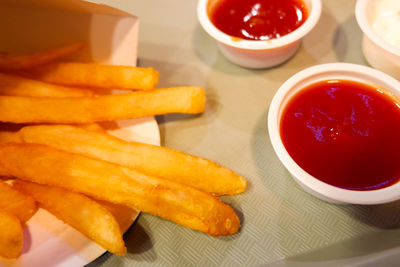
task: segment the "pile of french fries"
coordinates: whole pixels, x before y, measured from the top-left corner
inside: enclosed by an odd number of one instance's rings
[[[103,65],[91,63],[67,62],[58,61],[83,48],[82,42],[35,54],[21,55],[0,53],[0,122],[18,124],[18,131],[0,131],[0,182],[0,257],[15,258],[20,255],[23,242],[23,227],[39,208],[45,209],[112,253],[123,255],[127,252],[122,235],[130,225],[132,216],[137,210],[149,213],[174,222],[183,226],[216,236],[236,233],[240,226],[239,218],[231,207],[218,199],[219,195],[234,195],[246,190],[246,180],[236,173],[209,160],[167,148],[135,142],[128,142],[110,135],[97,123],[101,122],[173,113],[199,114],[205,109],[205,94],[202,88],[193,86],[156,89],[159,73],[151,68]],[[114,89],[127,91],[122,94],[111,94]]]

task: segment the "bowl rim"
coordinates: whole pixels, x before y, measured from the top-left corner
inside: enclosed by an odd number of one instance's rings
[[[321,0],[310,0],[311,4],[311,11],[306,21],[298,28],[294,31],[290,33],[279,38],[267,40],[247,40],[243,39],[239,41],[233,41],[231,36],[223,32],[213,25],[208,15],[207,8],[209,0],[199,0],[197,7],[197,13],[198,19],[201,25],[206,32],[215,39],[219,42],[229,46],[243,49],[260,50],[271,49],[288,45],[298,41],[314,28],[320,18],[321,12],[322,7]]]
[[[365,66],[348,63],[328,63],[307,68],[297,73],[283,83],[274,96],[270,105],[268,115],[268,130],[270,139],[274,150],[280,160],[292,176],[296,179],[299,184],[315,193],[315,195],[322,199],[340,203],[357,204],[380,204],[390,202],[400,198],[400,181],[392,185],[381,189],[366,191],[359,191],[344,189],[324,183],[306,172],[294,161],[286,150],[280,136],[280,119],[281,111],[285,107],[281,105],[290,92],[294,93],[304,88],[304,86],[293,89],[296,85],[308,82],[310,84],[320,80],[328,79],[327,75],[334,75],[334,73],[342,73],[339,75],[360,76],[353,80],[374,82],[379,81],[381,86],[399,97],[400,97],[400,82],[388,75],[380,71]],[[318,77],[314,81],[310,81],[314,77]],[[391,85],[389,90],[388,85]]]
[[[389,43],[376,33],[372,26],[368,20],[366,15],[367,13],[367,5],[368,5],[370,1],[376,1],[374,0],[357,0],[355,10],[355,16],[358,24],[364,34],[374,43],[379,47],[382,49],[387,51],[396,56],[400,56],[400,49]]]

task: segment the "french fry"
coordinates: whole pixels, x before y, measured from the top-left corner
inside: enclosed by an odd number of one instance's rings
[[[41,52],[30,54],[13,54],[4,52],[0,53],[0,70],[19,70],[37,67],[41,65],[49,63],[59,59],[64,58],[75,53],[84,47],[84,43],[80,43],[82,42],[64,46]]]
[[[94,98],[90,97],[70,98],[44,98],[12,96],[0,96],[0,121],[6,122],[21,123],[91,123],[101,121],[105,121],[134,118],[172,113],[187,113],[194,114],[203,112],[205,107],[205,96],[204,89],[199,87],[174,87],[170,88],[160,89],[149,91],[140,91],[126,94],[112,95],[102,95]]]
[[[0,142],[6,142],[10,140],[21,143],[21,142],[42,144],[66,151],[104,160],[130,168],[134,169],[147,174],[164,178],[183,184],[191,186],[216,195],[231,195],[243,192],[246,188],[246,180],[242,177],[230,170],[221,166],[214,162],[167,148],[134,142],[127,142],[112,136],[104,132],[95,132],[80,128],[66,125],[40,125],[36,126],[27,126],[23,128],[18,132],[0,132]]]
[[[19,190],[27,194],[31,195],[34,199],[40,203],[40,207],[44,208],[58,218],[74,228],[112,253],[119,255],[123,255],[127,252],[118,223],[111,213],[103,206],[91,199],[81,194],[73,192],[60,188],[32,183],[30,182],[16,180],[13,185]]]
[[[30,144],[2,143],[0,147],[0,166],[9,171],[11,175],[28,181],[60,187],[85,194],[94,198],[129,206],[138,210],[156,215],[179,224],[214,236],[232,234],[238,231],[240,225],[240,221],[232,208],[215,197],[202,191],[170,181],[146,175],[118,165],[55,149],[48,146],[36,144]]]
[[[16,258],[20,256],[22,248],[23,242],[23,230],[20,221],[14,216],[0,209],[0,231],[1,235],[0,242],[0,256],[7,258]]]
[[[0,131],[0,142],[3,143],[21,143],[22,141],[21,136],[19,131]]]
[[[73,97],[92,96],[95,94],[92,90],[73,87],[69,87],[51,84],[33,80],[10,74],[0,73],[0,95],[13,96],[22,96],[45,97]]]
[[[9,178],[11,176],[9,172],[4,168],[0,167],[0,178]]]
[[[74,126],[88,131],[101,132],[106,132],[106,131],[103,127],[96,123],[89,123],[87,124],[77,124],[72,126]],[[1,142],[1,138],[0,140]]]
[[[16,190],[10,185],[0,180],[0,209],[13,215],[18,218],[22,222],[27,222],[36,212],[38,208],[36,203],[34,199],[28,195],[22,193]]]
[[[25,73],[28,77],[47,82],[56,84],[72,86],[78,86],[107,89],[136,90],[147,90],[154,89],[159,80],[159,74],[154,68],[137,67],[114,65],[107,65],[92,63],[66,62],[59,62],[41,66]]]
[[[14,131],[0,131],[0,143],[21,143],[22,141],[21,137],[20,136],[20,132]],[[10,175],[8,171],[4,168],[1,168],[0,166],[0,177],[10,177]]]
[[[168,148],[134,142],[127,142],[106,133],[95,132],[67,125],[40,125],[38,126],[27,126],[21,129],[18,135],[24,142],[31,143],[45,144],[68,152],[77,153],[115,163],[154,176],[165,178],[179,183],[188,185],[216,195],[230,195],[243,192],[246,188],[246,180],[242,177],[230,170],[221,166],[216,163],[206,159],[193,156]]]

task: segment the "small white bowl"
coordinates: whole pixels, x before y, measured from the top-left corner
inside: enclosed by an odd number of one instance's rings
[[[375,5],[379,2],[375,0],[358,0],[356,4],[355,13],[357,22],[363,33],[362,48],[363,53],[366,59],[371,66],[379,70],[383,71],[399,80],[400,80],[400,49],[391,44],[376,33],[372,25],[374,21],[375,13],[377,9]]]
[[[312,30],[318,21],[321,13],[321,0],[303,0],[309,13],[306,21],[298,28],[294,31],[282,37],[265,41],[251,40],[233,40],[231,36],[223,32],[216,28],[209,18],[210,6],[219,0],[199,0],[197,8],[197,14],[200,23],[206,32],[215,39],[221,52],[227,59],[236,64],[243,67],[256,69],[272,67],[282,63],[290,58],[297,50],[303,37]]]
[[[389,202],[400,199],[400,182],[385,188],[367,191],[361,191],[342,189],[323,182],[309,174],[298,165],[291,157],[285,148],[280,135],[280,124],[282,112],[285,106],[293,95],[300,91],[307,86],[316,82],[331,79],[337,79],[350,80],[363,83],[378,85],[386,89],[398,97],[400,97],[400,82],[388,75],[380,71],[364,66],[345,63],[332,63],[314,66],[299,72],[286,81],[277,91],[270,105],[268,117],[268,130],[272,145],[278,157],[289,172],[294,178],[306,191],[319,198],[329,202],[345,204],[377,204]]]

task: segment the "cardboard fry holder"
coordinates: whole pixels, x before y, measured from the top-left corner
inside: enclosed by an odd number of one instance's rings
[[[136,66],[139,22],[137,17],[108,6],[77,0],[6,0],[0,2],[0,50],[15,53],[23,53],[36,52],[64,45],[82,41],[86,43],[86,47],[75,55],[64,60],[71,61],[92,62]],[[104,253],[104,249],[89,240],[80,233],[58,220],[50,214],[40,209],[37,214],[30,220],[24,230],[24,245],[21,257],[15,260],[7,260],[0,258],[0,266],[82,266],[92,261]],[[110,132],[126,139],[159,144],[159,134],[157,124],[153,118],[144,118],[137,120],[130,120],[115,122]],[[132,222],[136,219],[136,215]]]
[[[139,21],[137,17],[105,5],[94,4],[85,1],[73,0],[22,0],[16,1],[6,0],[0,2],[0,32],[3,37],[0,41],[0,50],[5,51],[22,53],[27,52],[34,52],[80,41],[87,42],[87,47],[67,60],[92,61],[110,64],[130,65],[135,67],[137,56],[137,44],[139,25]]]

